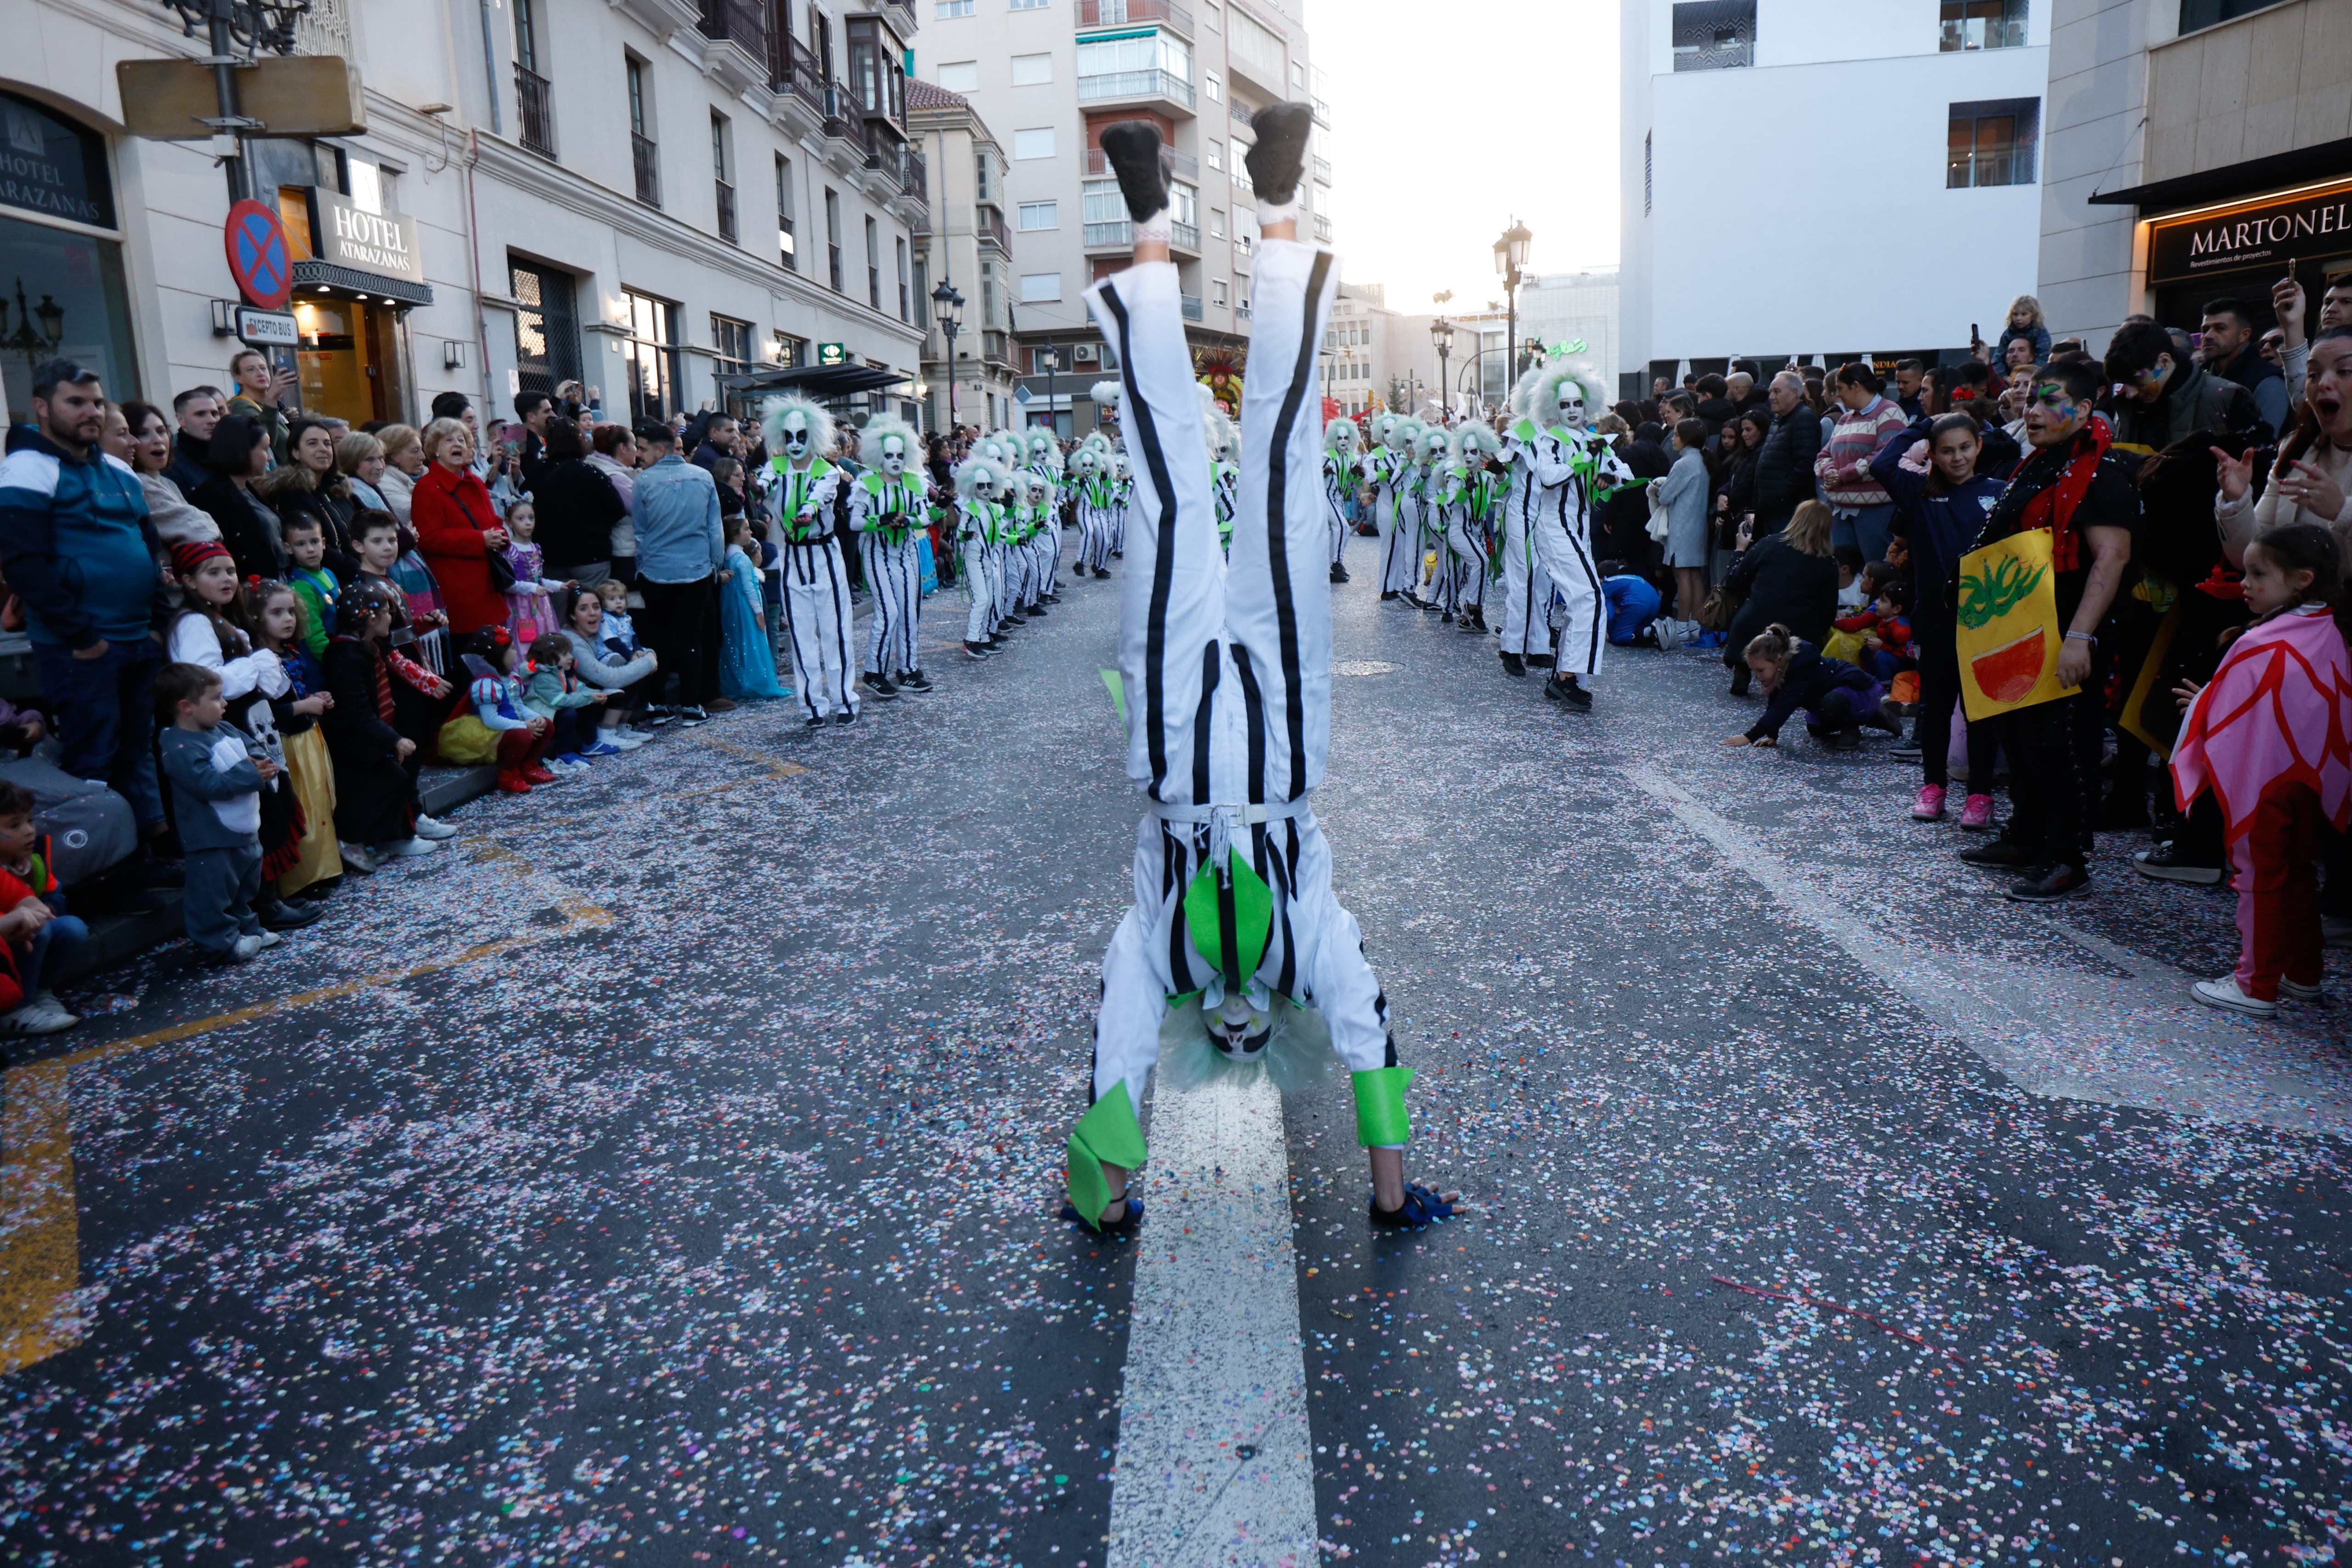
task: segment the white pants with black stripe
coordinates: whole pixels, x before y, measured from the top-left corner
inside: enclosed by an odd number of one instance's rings
[[[1447,508],[1445,542],[1453,561],[1455,598],[1451,607],[1460,612],[1483,605],[1486,595],[1487,563],[1486,550],[1471,525],[1468,507]]]
[[[1588,515],[1573,481],[1569,485],[1542,488],[1533,508],[1532,531],[1538,557],[1565,604],[1565,617],[1555,651],[1557,675],[1597,675],[1606,644],[1607,603],[1591,549]]]
[[[795,691],[806,717],[821,720],[838,710],[856,711],[858,705],[852,673],[856,662],[852,649],[853,607],[845,566],[836,542],[829,537],[816,543],[786,543],[782,558]]]
[[[866,585],[874,596],[875,606],[867,636],[864,668],[866,672],[895,676],[919,668],[918,640],[921,595],[921,564],[918,537],[913,534],[894,544],[872,531],[859,534]]]
[[[1037,559],[1037,593],[1041,595],[1057,592],[1062,544],[1062,525],[1057,513],[1042,524],[1033,544]]]
[[[1118,654],[1127,701],[1129,778],[1169,806],[1234,806],[1222,827],[1146,816],[1137,833],[1131,907],[1107,950],[1095,1044],[1094,1093],[1126,1088],[1139,1102],[1171,996],[1201,988],[1216,961],[1194,949],[1181,910],[1184,887],[1222,842],[1244,856],[1276,891],[1276,929],[1261,966],[1248,977],[1318,1009],[1337,1055],[1354,1071],[1392,1061],[1381,989],[1362,953],[1360,932],[1330,891],[1330,852],[1305,799],[1320,782],[1328,748],[1331,638],[1328,508],[1321,489],[1317,352],[1337,278],[1329,255],[1296,242],[1265,240],[1253,279],[1254,331],[1242,405],[1242,465],[1229,553],[1223,550],[1174,264],[1143,264],[1099,282],[1088,297],[1097,322],[1118,348],[1123,383],[1121,433],[1136,481]],[[1248,804],[1300,803],[1294,816],[1247,824]]]
[[[1381,593],[1414,593],[1421,572],[1417,500],[1408,494],[1401,494],[1383,485],[1376,499],[1383,526]]]
[[[1496,525],[1504,530],[1500,650],[1522,657],[1551,653],[1548,615],[1552,595],[1552,583],[1541,559],[1536,556],[1528,519],[1516,489]]]
[[[1327,477],[1324,486],[1325,497],[1329,518],[1330,545],[1330,563],[1344,566],[1344,552],[1349,529],[1345,517],[1342,488],[1335,478]]]
[[[1002,588],[993,550],[977,536],[964,540],[960,546],[960,564],[970,604],[963,639],[970,643],[984,643],[993,633],[997,620],[996,606]]]

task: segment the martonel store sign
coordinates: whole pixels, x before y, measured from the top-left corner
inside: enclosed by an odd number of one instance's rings
[[[2283,268],[2289,259],[2352,254],[2352,180],[2332,185],[2172,218],[2157,218],[2151,225],[2147,282],[2159,285],[2250,268]]]

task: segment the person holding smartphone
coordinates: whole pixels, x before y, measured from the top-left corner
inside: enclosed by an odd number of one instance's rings
[[[271,450],[273,462],[280,464],[287,462],[291,421],[282,406],[285,394],[296,385],[299,377],[293,368],[277,368],[268,353],[248,347],[232,358],[229,375],[237,389],[228,401],[228,412],[252,419],[263,428]]]

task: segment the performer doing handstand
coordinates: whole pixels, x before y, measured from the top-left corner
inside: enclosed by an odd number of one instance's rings
[[[1141,1209],[1126,1196],[1129,1171],[1146,1157],[1137,1113],[1166,1029],[1173,1049],[1210,1056],[1217,1069],[1258,1064],[1321,1032],[1352,1075],[1359,1141],[1370,1151],[1374,1223],[1411,1228],[1450,1215],[1454,1198],[1404,1181],[1409,1069],[1398,1065],[1382,992],[1363,954],[1358,922],[1332,896],[1330,852],[1308,804],[1328,752],[1331,646],[1327,508],[1321,487],[1317,355],[1337,279],[1331,256],[1297,242],[1295,197],[1312,117],[1307,103],[1279,103],[1257,111],[1248,159],[1264,239],[1254,270],[1254,333],[1242,400],[1242,476],[1229,562],[1219,547],[1213,484],[1170,241],[1169,195],[1157,128],[1142,121],[1112,125],[1100,137],[1135,225],[1134,265],[1093,288],[1089,304],[1122,369],[1121,429],[1134,479],[1119,658],[1128,706],[1129,772],[1150,804],[1138,828],[1134,900],[1106,951],[1088,1110],[1069,1139],[1069,1215],[1098,1228],[1131,1226]]]

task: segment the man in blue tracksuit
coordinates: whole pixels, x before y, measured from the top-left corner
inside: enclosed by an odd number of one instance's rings
[[[160,665],[160,650],[150,632],[168,609],[161,573],[162,546],[133,470],[97,447],[104,418],[104,395],[97,373],[67,360],[54,358],[35,368],[32,389],[33,426],[15,432],[0,468],[0,572],[23,602],[44,697],[55,711],[65,771],[110,786],[130,803],[145,837],[163,831],[165,815],[152,751],[153,678]]]

